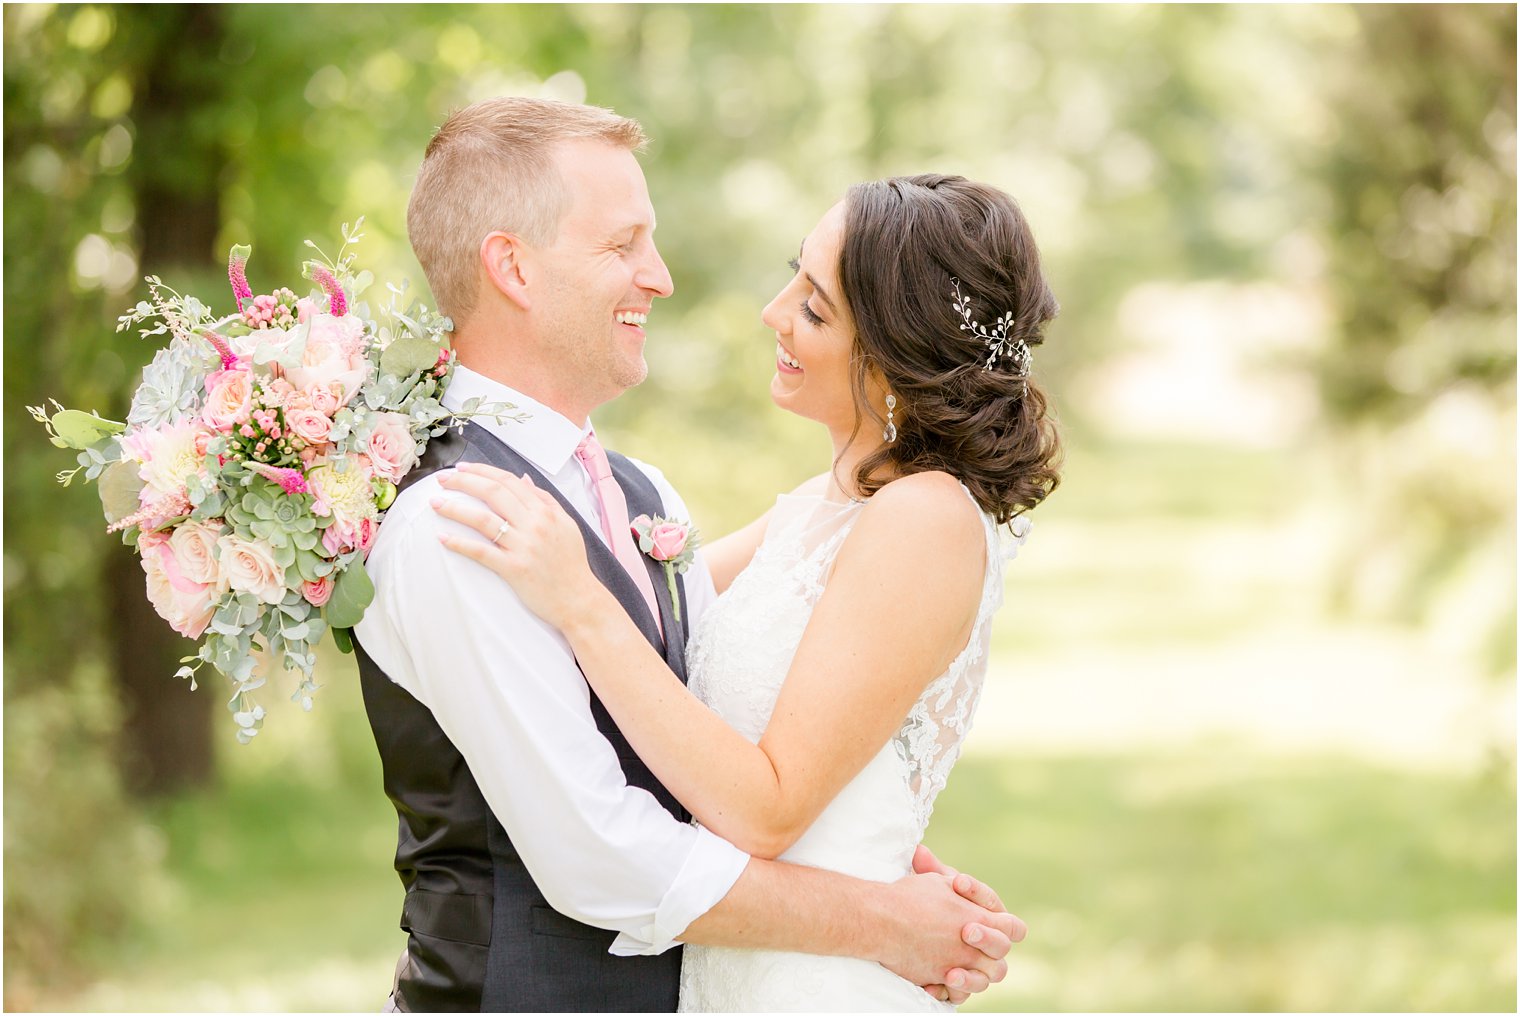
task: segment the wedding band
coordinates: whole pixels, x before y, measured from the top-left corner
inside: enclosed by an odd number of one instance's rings
[[[498,545],[500,538],[509,530],[509,524],[503,519],[496,534],[493,538],[491,542]]]

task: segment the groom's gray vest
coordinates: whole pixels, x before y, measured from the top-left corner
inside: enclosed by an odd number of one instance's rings
[[[399,813],[399,837],[395,866],[406,890],[400,925],[410,937],[398,965],[392,999],[401,1011],[675,1011],[679,986],[680,948],[653,957],[612,957],[608,952],[615,933],[582,924],[553,910],[532,880],[509,837],[487,805],[465,761],[426,707],[389,679],[356,642],[363,697],[382,762],[385,790]],[[466,461],[485,462],[521,475],[526,472],[581,524],[590,566],[684,683],[685,628],[672,615],[668,596],[658,595],[668,646],[663,646],[638,587],[597,535],[539,471],[479,425],[471,423],[431,440],[421,462],[405,479],[403,487],[432,472]],[[681,822],[690,817],[642,764],[593,692],[590,706],[598,727],[616,751],[628,783],[648,791]],[[623,456],[608,452],[613,474],[624,492],[631,516],[664,513],[655,485]],[[646,559],[655,590],[662,595],[667,587],[662,565]],[[685,586],[677,580],[685,618]]]

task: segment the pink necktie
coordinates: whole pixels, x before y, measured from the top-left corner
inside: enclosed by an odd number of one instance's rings
[[[601,512],[602,529],[615,556],[641,591],[663,637],[663,627],[655,591],[642,557],[632,537],[626,499],[612,472],[606,453],[593,434],[588,434],[576,448],[575,455],[591,476]]]

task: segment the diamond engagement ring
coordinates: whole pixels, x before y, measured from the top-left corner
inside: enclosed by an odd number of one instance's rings
[[[500,539],[508,530],[510,528],[508,523],[503,519],[496,534],[493,538],[491,542],[498,545]]]

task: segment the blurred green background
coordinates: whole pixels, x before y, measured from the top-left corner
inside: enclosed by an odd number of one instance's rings
[[[401,941],[390,812],[348,658],[325,656],[317,711],[303,715],[271,682],[267,728],[250,747],[236,746],[215,685],[192,692],[170,676],[184,648],[147,609],[135,558],[104,533],[94,492],[52,483],[68,462],[23,411],[46,398],[119,415],[151,345],[112,329],[150,274],[221,302],[226,247],[251,242],[254,290],[297,283],[303,238],[331,244],[342,222],[367,217],[360,257],[381,277],[423,279],[405,243],[404,202],[427,138],[453,107],[503,92],[591,101],[641,119],[654,141],[644,161],[677,291],[651,320],[651,379],[597,416],[616,446],[663,466],[710,534],[741,523],[828,460],[819,433],[769,406],[772,339],[758,320],[800,238],[854,180],[929,170],[959,172],[1007,188],[1033,221],[1062,310],[1037,358],[1067,438],[1065,477],[1008,577],[984,707],[928,837],[940,855],[990,881],[1033,929],[981,1009],[1515,1009],[1515,7],[587,6],[5,6],[4,999],[6,1009],[379,1009]]]

